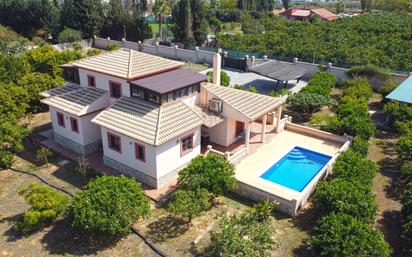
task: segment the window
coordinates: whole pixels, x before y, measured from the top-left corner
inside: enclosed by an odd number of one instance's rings
[[[190,86],[186,89],[188,89],[188,93],[190,96],[193,92],[193,88],[194,87]]]
[[[160,100],[159,95],[148,93],[147,100],[151,102],[159,104]]]
[[[110,81],[109,84],[110,82],[110,96],[114,98],[120,98],[121,96],[121,84],[119,83]]]
[[[200,85],[199,84],[195,84],[194,86],[193,84],[193,92],[198,92],[199,94],[200,90]]]
[[[115,135],[110,133],[108,133],[108,147],[113,150],[121,153],[121,140],[120,136]]]
[[[193,139],[193,134],[190,135],[181,139],[181,155],[183,155],[189,152],[194,148]]]
[[[87,76],[88,82],[88,86],[91,87],[96,87],[95,78],[94,76],[89,75]]]
[[[137,143],[135,143],[135,158],[140,161],[145,162],[145,146]]]
[[[65,127],[64,115],[62,113],[58,112],[57,113],[57,121],[59,126],[64,127]]]
[[[144,95],[145,95],[143,90],[141,90],[135,87],[131,87],[131,95],[132,97],[136,97],[139,98],[144,99]]]
[[[71,130],[74,132],[79,133],[78,121],[77,118],[71,117],[70,118]]]

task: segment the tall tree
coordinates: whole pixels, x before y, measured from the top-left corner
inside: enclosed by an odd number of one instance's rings
[[[61,13],[61,25],[64,27],[69,27],[81,31],[86,38],[89,38],[98,33],[102,27],[103,23],[103,6],[101,0],[64,0]]]
[[[156,0],[154,6],[152,7],[152,11],[155,16],[158,17],[159,25],[159,37],[161,41],[162,39],[162,24],[164,16],[170,14],[171,10],[170,6],[170,2],[166,0]]]
[[[290,4],[290,0],[282,0],[283,7],[286,9],[289,9]]]
[[[193,24],[193,31],[194,39],[197,45],[202,45],[207,38],[208,28],[207,12],[207,8],[204,0],[192,0],[191,8]]]

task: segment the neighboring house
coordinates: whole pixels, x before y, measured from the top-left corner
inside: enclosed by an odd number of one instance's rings
[[[338,16],[324,8],[315,8],[311,9],[297,8],[291,8],[284,11],[278,14],[290,20],[310,21],[313,16],[318,16],[324,21],[330,21],[337,20]]]
[[[99,149],[103,149],[103,160],[105,164],[156,188],[162,187],[177,178],[177,172],[201,152],[201,140],[227,147],[242,138],[245,142],[245,154],[249,149],[250,126],[253,121],[258,119],[266,121],[267,114],[277,109],[280,121],[281,105],[286,101],[282,98],[276,98],[206,83],[207,77],[202,74],[182,69],[183,63],[127,49],[121,49],[63,65],[67,82],[65,86],[41,93],[46,98],[41,101],[49,105],[55,142],[82,155],[87,155]],[[220,74],[221,56],[216,53],[214,69],[216,74]],[[214,82],[220,85],[220,76],[214,76]],[[265,125],[262,125],[262,141],[264,141]]]

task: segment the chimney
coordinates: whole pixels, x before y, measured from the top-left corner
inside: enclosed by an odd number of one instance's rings
[[[220,85],[220,81],[221,63],[221,53],[220,55],[221,50],[219,49],[220,51],[213,56],[213,84],[218,85]]]

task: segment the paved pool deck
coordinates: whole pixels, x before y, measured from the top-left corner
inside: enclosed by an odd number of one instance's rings
[[[339,142],[330,140],[322,139],[296,132],[285,130],[275,135],[270,141],[258,148],[256,152],[247,156],[237,165],[235,177],[240,182],[250,186],[282,198],[288,201],[291,201],[299,197],[301,193],[266,180],[259,177],[264,173],[275,163],[287,154],[292,149],[297,146],[326,155],[333,156],[339,152],[343,144]]]

